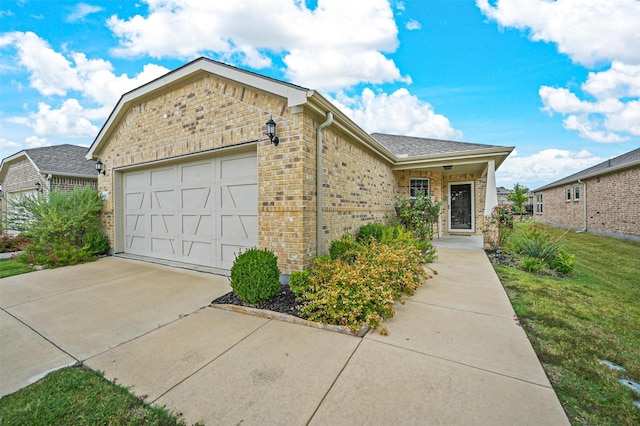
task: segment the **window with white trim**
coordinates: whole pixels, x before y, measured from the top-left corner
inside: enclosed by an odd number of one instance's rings
[[[571,187],[566,187],[565,190],[565,201],[567,202],[571,201],[572,197],[572,191]]]
[[[416,194],[420,192],[424,195],[428,197],[429,195],[429,179],[419,178],[410,178],[410,197],[416,197]]]
[[[574,201],[579,201],[580,199],[580,187],[579,185],[575,185],[574,188]]]
[[[543,212],[543,194],[536,194],[536,213],[538,214],[542,214]]]

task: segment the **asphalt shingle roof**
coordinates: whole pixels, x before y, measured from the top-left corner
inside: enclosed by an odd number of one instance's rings
[[[614,158],[608,160],[586,169],[566,177],[544,186],[534,190],[534,191],[538,191],[562,185],[569,182],[574,182],[584,177],[605,173],[609,169],[622,167],[628,164],[636,163],[640,163],[640,148],[636,149]]]
[[[501,146],[451,141],[434,139],[376,133],[372,133],[371,136],[397,157],[406,155],[410,157],[418,156],[431,155],[488,149],[493,148],[499,148]]]
[[[86,159],[85,157],[89,148],[68,144],[36,148],[23,150],[35,164],[41,172],[45,172],[62,175],[85,175],[91,177],[96,177],[95,162]]]

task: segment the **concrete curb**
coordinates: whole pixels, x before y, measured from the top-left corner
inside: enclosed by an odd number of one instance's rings
[[[272,311],[229,304],[210,304],[211,307],[229,311],[236,312],[269,319],[273,319],[310,327],[349,335],[358,337],[362,337],[370,330],[370,326],[364,326],[356,333],[344,326],[325,324],[315,322],[299,318],[294,316]]]

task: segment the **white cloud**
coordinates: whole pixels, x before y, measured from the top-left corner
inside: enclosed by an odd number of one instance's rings
[[[476,0],[477,5],[485,15],[504,26],[529,31],[532,40],[555,43],[561,53],[567,54],[573,61],[588,66],[610,62],[609,70],[597,72],[590,72],[586,82],[581,85],[581,93],[576,93],[566,88],[542,86],[538,92],[544,105],[543,110],[564,115],[563,125],[566,129],[576,131],[583,138],[603,143],[620,142],[640,135],[640,49],[640,32],[637,27],[640,20],[640,0],[499,0],[492,7],[487,0]]]
[[[568,150],[554,149],[547,149],[528,156],[521,156],[515,149],[500,167],[496,173],[496,178],[499,185],[512,188],[515,183],[519,183],[532,189],[551,183],[604,161],[605,159],[592,155],[589,151],[585,150],[574,152]]]
[[[84,53],[71,52],[66,56],[52,49],[47,42],[31,32],[13,32],[0,37],[0,46],[16,46],[17,61],[29,74],[30,85],[41,94],[52,98],[61,97],[59,106],[51,102],[39,102],[38,110],[21,117],[11,117],[9,121],[30,127],[39,135],[53,135],[71,137],[84,137],[95,136],[99,127],[95,124],[104,120],[114,107],[121,95],[168,72],[166,68],[152,64],[145,65],[140,73],[132,77],[122,74],[118,76],[114,74],[112,64],[108,61],[100,59],[88,59]],[[70,92],[79,96],[69,98]],[[89,109],[83,105],[90,105]]]
[[[85,17],[93,13],[99,12],[105,10],[102,7],[90,5],[85,3],[78,3],[75,7],[73,11],[67,16],[67,21],[72,22],[84,20]]]
[[[36,136],[30,136],[25,139],[25,141],[27,148],[31,149],[32,148],[38,148],[48,146],[52,145],[50,144],[52,143],[48,142],[46,138],[39,138]]]
[[[19,143],[6,139],[7,138],[0,137],[0,149],[15,148],[19,147],[20,145]]]
[[[576,94],[565,88],[541,87],[539,93],[544,105],[543,109],[550,113],[558,113],[566,116],[563,122],[565,128],[577,131],[581,137],[599,142],[618,142],[626,140],[631,136],[640,136],[640,65],[628,65],[615,60],[608,70],[600,72],[590,72],[586,82],[581,85],[582,92],[591,100],[580,100]]]
[[[458,140],[462,137],[462,132],[453,128],[446,117],[436,113],[431,105],[410,94],[407,89],[399,89],[390,95],[385,93],[374,93],[370,88],[365,88],[360,96],[350,97],[340,94],[334,102],[340,109],[369,133],[377,132],[430,138]]]
[[[182,0],[145,0],[149,8],[148,16],[137,15],[128,19],[121,19],[114,15],[108,21],[108,25],[116,37],[120,38],[120,46],[113,53],[124,56],[178,57],[188,59],[204,54],[228,61],[257,68],[272,66],[267,53],[283,54],[287,75],[294,83],[318,89],[341,89],[361,82],[378,83],[401,81],[408,82],[410,77],[403,77],[393,61],[385,57],[384,53],[394,52],[398,46],[398,31],[390,4],[385,0],[373,0],[365,2],[352,2],[340,0],[319,0],[316,9],[311,10],[300,0],[256,0],[248,7],[242,2],[189,2]]]
[[[414,30],[418,30],[422,28],[422,26],[419,21],[412,19],[411,19],[406,23],[405,28],[410,31]]]
[[[640,1],[634,0],[499,0],[492,7],[488,0],[476,0],[476,4],[485,15],[505,27],[511,27],[530,32],[531,40],[556,43],[559,51],[571,57],[573,61],[590,66],[602,61],[608,62],[614,60],[630,63],[640,63],[640,32],[637,27],[640,20]]]

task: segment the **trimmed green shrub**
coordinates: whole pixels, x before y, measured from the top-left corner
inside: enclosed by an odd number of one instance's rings
[[[545,266],[545,262],[541,259],[526,255],[522,259],[522,269],[528,272],[537,273],[541,271]]]
[[[295,271],[290,274],[289,281],[289,285],[292,291],[296,296],[296,297],[300,298],[305,290],[309,283],[309,271]]]
[[[333,260],[342,259],[349,263],[353,261],[354,257],[353,251],[357,247],[357,243],[355,237],[349,233],[345,233],[340,239],[332,241],[329,248],[330,258]]]
[[[277,265],[277,257],[273,252],[268,249],[262,249],[252,248],[239,254],[233,264],[230,273],[230,284],[235,294],[244,302],[248,304],[255,305],[270,300],[277,295],[280,290],[280,271]]]
[[[551,269],[563,275],[567,275],[573,272],[575,265],[575,255],[567,253],[564,249],[559,249],[555,258],[551,262]]]
[[[383,224],[379,223],[372,222],[367,224],[360,227],[357,234],[357,241],[362,244],[368,244],[373,238],[377,241],[381,241],[384,233],[389,227]]]
[[[88,252],[93,255],[101,255],[107,253],[110,247],[108,238],[103,232],[97,231],[91,231],[84,235],[84,246],[87,247]]]

